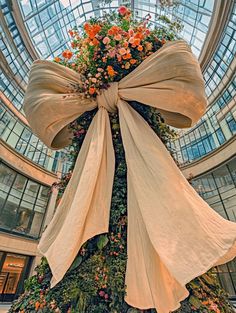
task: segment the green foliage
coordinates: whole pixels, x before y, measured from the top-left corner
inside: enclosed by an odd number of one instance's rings
[[[116,163],[110,214],[109,233],[96,236],[84,244],[72,265],[62,280],[54,288],[50,289],[50,282],[52,275],[46,259],[42,258],[41,264],[36,269],[36,274],[25,282],[25,292],[13,304],[8,313],[56,312],[60,313],[133,313],[144,312],[131,307],[125,303],[125,276],[127,256],[127,171],[124,152],[120,130],[118,113],[110,114],[110,119]],[[193,312],[200,313],[233,313],[233,309],[229,306],[226,295],[220,287],[215,274],[211,272],[195,279],[187,285],[190,294],[189,298],[184,301],[180,309],[175,313],[189,313]],[[131,106],[140,113],[154,131],[168,147],[168,143],[176,136],[175,132],[165,124],[159,113],[153,108],[132,101]],[[70,126],[74,136],[69,155],[72,162],[74,164],[90,124],[97,110],[95,109],[83,114],[77,121],[73,122]],[[160,18],[166,26],[155,29],[155,36],[171,40],[175,38],[175,34],[179,27],[178,23],[174,24],[166,18]],[[55,185],[59,190],[59,198],[61,197],[70,179],[73,169],[73,164],[70,172],[64,175],[59,183]],[[156,42],[155,50],[161,47],[160,42]],[[156,313],[154,309],[144,311],[146,313]],[[89,53],[93,54],[92,49]]]
[[[130,307],[124,302],[125,290],[125,280],[127,241],[127,182],[126,177],[127,171],[119,124],[118,113],[110,114],[111,127],[116,160],[110,217],[109,233],[96,236],[84,244],[68,272],[59,284],[50,290],[51,273],[45,257],[36,269],[37,274],[26,281],[25,286],[25,293],[13,303],[9,313],[52,312],[73,313],[132,313],[141,311]],[[177,313],[189,313],[193,312],[200,313],[232,313],[233,309],[229,306],[226,295],[220,287],[214,273],[210,272],[199,277],[188,284],[190,295],[183,303]],[[133,101],[130,105],[141,114],[165,144],[175,137],[175,132],[166,125],[157,110]],[[74,134],[73,143],[71,149],[71,160],[75,161],[89,126],[96,110],[84,114],[75,122],[70,125]],[[58,187],[62,194],[69,180],[71,175],[65,175]],[[144,312],[155,313],[155,310],[148,310]]]

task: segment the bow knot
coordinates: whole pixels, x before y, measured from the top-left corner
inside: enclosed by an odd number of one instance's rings
[[[103,91],[98,95],[96,99],[98,107],[98,108],[103,107],[109,112],[111,112],[113,113],[117,111],[117,103],[119,98],[118,89],[118,82],[114,82],[112,83],[111,83],[109,88],[105,90],[101,90]]]

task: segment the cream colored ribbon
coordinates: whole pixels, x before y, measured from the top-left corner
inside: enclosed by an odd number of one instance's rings
[[[46,256],[53,274],[51,286],[55,286],[63,277],[71,265],[83,243],[93,236],[108,232],[110,208],[115,161],[108,112],[119,111],[119,118],[127,165],[128,185],[128,257],[126,275],[127,294],[126,302],[133,306],[141,309],[156,308],[159,313],[168,313],[178,308],[181,300],[189,296],[185,284],[217,264],[222,264],[232,259],[236,254],[235,240],[236,236],[236,224],[226,220],[209,207],[188,183],[181,173],[163,144],[145,121],[126,101],[135,101],[157,108],[161,113],[167,123],[176,127],[190,127],[203,115],[206,105],[202,75],[197,61],[184,41],[168,42],[158,51],[150,56],[140,65],[118,83],[114,83],[95,100],[83,99],[76,93],[75,88],[80,82],[79,74],[63,66],[47,61],[37,61],[33,64],[25,98],[24,109],[28,120],[33,130],[43,142],[52,148],[59,149],[70,143],[68,125],[84,112],[100,107],[90,126],[75,165],[73,174],[55,214],[51,222],[44,232],[39,245],[39,250]]]

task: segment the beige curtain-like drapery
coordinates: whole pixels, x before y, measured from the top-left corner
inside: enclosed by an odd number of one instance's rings
[[[118,110],[122,137],[126,157],[128,181],[128,255],[126,275],[127,294],[126,302],[133,306],[141,309],[156,308],[159,313],[168,313],[178,308],[181,300],[189,296],[185,284],[202,274],[215,265],[224,263],[233,259],[236,254],[236,224],[224,219],[208,206],[189,184],[183,176],[163,144],[145,121],[126,101],[135,101],[157,108],[168,124],[177,127],[189,127],[198,121],[205,111],[206,103],[204,84],[198,63],[187,44],[182,40],[168,43],[149,57],[133,71],[118,83],[112,83],[110,88],[97,97],[96,100],[84,99],[76,92],[76,85],[80,84],[80,75],[69,69],[48,61],[35,61],[32,67],[24,104],[26,116],[33,130],[44,143],[55,149],[62,148],[71,141],[67,125],[83,113],[98,106],[98,111],[91,124],[76,162],[73,174],[55,214],[51,222],[43,234],[39,246],[41,253],[46,256],[53,274],[51,286],[55,286],[63,277],[75,258],[82,244],[95,235],[108,232],[111,198],[115,161],[108,113]]]

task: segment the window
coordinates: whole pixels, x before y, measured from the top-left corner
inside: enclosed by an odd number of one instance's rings
[[[0,252],[0,302],[11,302],[15,299],[22,293],[23,289],[23,284],[29,273],[30,268],[32,259],[32,257],[17,254],[13,253]]]
[[[232,221],[236,222],[236,158],[234,158],[227,163],[227,164],[219,166],[219,167],[208,174],[202,175],[202,176],[192,180],[192,185],[202,198],[218,213],[223,217]],[[236,261],[232,261],[228,263],[217,267],[217,272],[220,282],[222,286],[229,294],[229,295],[234,296],[236,292]]]
[[[42,185],[30,179],[8,167],[5,163],[0,162],[0,229],[30,237],[39,238],[50,195],[50,188]]]
[[[0,138],[18,152],[22,154],[34,162],[50,171],[56,172],[57,168],[58,160],[60,157],[60,152],[57,153],[51,150],[42,143],[32,132],[28,127],[19,121],[17,119],[13,113],[7,108],[0,99]],[[57,157],[55,160],[55,155]]]

